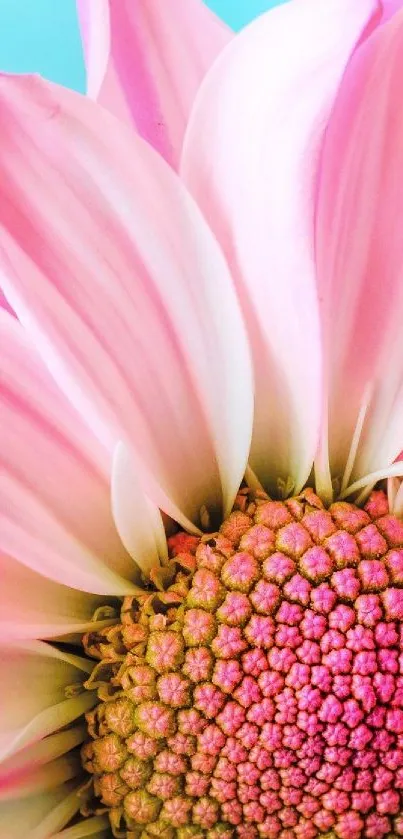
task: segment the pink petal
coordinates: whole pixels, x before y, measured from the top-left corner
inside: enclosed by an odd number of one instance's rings
[[[0,310],[0,338],[1,358],[0,381],[0,420],[2,432],[0,496],[2,500],[1,509],[0,542],[2,550],[33,570],[67,586],[107,595],[130,593],[134,586],[123,578],[134,577],[136,569],[119,539],[111,514],[108,473],[110,459],[56,387],[19,322],[9,314]],[[42,589],[45,598],[46,587],[32,574],[37,590]],[[93,599],[88,598],[85,610],[90,610]],[[61,608],[63,597],[61,592],[56,598]],[[53,589],[48,583],[48,594]],[[83,615],[82,607],[77,614]]]
[[[382,12],[382,23],[387,21],[397,12],[403,7],[403,3],[402,0],[381,0]]]
[[[387,481],[387,493],[390,513],[398,517],[403,518],[403,482],[402,478],[396,477],[390,477]],[[402,452],[397,460],[403,460]]]
[[[82,839],[90,837],[93,839],[110,839],[110,824],[108,816],[104,815],[105,816],[96,816],[91,818],[87,818],[72,826],[67,828],[56,834],[53,834],[52,839]]]
[[[400,484],[395,495],[393,507],[392,511],[394,515],[403,519],[403,481],[400,481]]]
[[[160,565],[160,559],[164,560],[168,557],[167,545],[164,528],[160,512],[147,499],[142,492],[130,453],[121,442],[116,449],[113,463],[111,493],[114,518],[120,537],[128,552],[146,575],[152,568]]]
[[[308,0],[286,4],[263,15],[243,31],[222,54],[202,85],[187,131],[181,171],[224,248],[237,283],[254,351],[256,386],[256,415],[251,458],[252,469],[269,489],[276,488],[276,478],[297,491],[304,484],[310,472],[317,445],[320,413],[321,354],[313,250],[313,203],[318,153],[324,127],[348,58],[374,8],[376,0]]]
[[[59,383],[112,454],[118,439],[135,451],[139,480],[152,502],[182,522],[197,521],[204,503],[213,509],[230,508],[244,472],[250,440],[252,393],[248,349],[241,316],[226,263],[202,216],[168,165],[150,148],[104,110],[83,97],[36,79],[16,77],[1,80],[0,108],[4,127],[0,140],[1,262],[7,295]]]
[[[109,0],[98,0],[96,6],[89,0],[76,0],[78,19],[80,27],[86,67],[87,94],[94,99],[98,97],[107,73],[110,54],[111,38]]]
[[[105,599],[87,594],[52,581],[5,554],[0,554],[1,603],[0,620],[0,637],[4,642],[17,639],[58,637],[86,632],[109,624],[111,620],[99,623],[92,620],[98,607],[105,603]]]
[[[18,802],[18,807],[15,801],[4,802],[0,803],[0,839],[21,839],[25,837],[33,839],[34,831],[51,812],[62,806],[67,797],[71,792],[72,786],[70,782],[47,792],[28,797]],[[51,834],[41,833],[40,839]],[[37,833],[35,839],[39,839]]]
[[[7,783],[4,789],[0,789],[0,801],[14,799],[15,801],[15,806],[18,806],[18,800],[26,796],[52,789],[80,775],[82,771],[82,767],[79,755],[67,755],[56,760],[47,765],[38,767],[35,763],[34,767],[29,771],[22,770],[16,786],[10,783],[10,775],[6,776]],[[1,774],[3,774],[4,768],[4,763],[0,769]]]
[[[39,641],[20,641],[0,647],[0,657],[2,672],[7,674],[7,679],[3,680],[0,698],[0,760],[4,759],[15,752],[68,725],[96,703],[96,695],[91,691],[72,690],[70,694],[65,690],[71,686],[81,688],[82,682],[86,680],[91,672],[93,663],[77,656],[70,655]]]
[[[342,475],[355,429],[359,420],[362,427],[352,468],[353,480],[386,467],[396,458],[403,445],[403,290],[402,278],[403,242],[401,223],[403,208],[403,196],[400,184],[403,167],[403,121],[401,105],[401,82],[403,71],[403,12],[399,12],[386,24],[378,28],[354,55],[345,74],[328,129],[324,146],[317,215],[317,242],[318,278],[322,300],[329,390],[329,438],[330,460],[333,475]]]
[[[8,311],[13,314],[13,310],[12,309],[5,297],[2,291],[0,289],[0,308],[2,308]]]
[[[222,48],[229,42],[232,32],[199,0],[96,0],[77,0],[83,35],[88,75],[88,94],[117,115],[133,123],[141,135],[159,151],[175,168],[178,164],[186,124],[196,93],[205,74]]]
[[[78,755],[69,753],[81,745],[88,736],[85,723],[51,735],[21,750],[4,761],[0,765],[0,801],[13,799],[52,789],[82,772],[81,767],[77,766]]]
[[[29,832],[29,839],[55,839],[55,837],[60,836],[59,830],[69,824],[73,818],[77,815],[82,803],[82,799],[79,794],[82,783],[77,786],[77,780],[69,782],[61,787],[56,788],[56,790],[63,790],[64,794],[60,801],[53,799],[50,791],[42,795],[47,802],[46,815],[37,823],[35,819],[35,827],[31,828]],[[19,807],[21,811],[15,820],[11,817],[11,823],[15,826],[20,824],[20,832],[13,833],[12,839],[20,839],[22,831],[26,822],[26,812],[31,816],[30,803],[34,801],[35,797],[21,800]],[[63,837],[63,830],[61,834]]]

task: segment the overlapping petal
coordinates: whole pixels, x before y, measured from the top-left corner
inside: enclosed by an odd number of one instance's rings
[[[308,478],[317,446],[320,416],[321,349],[313,248],[314,188],[320,144],[325,125],[350,53],[377,6],[375,0],[325,0],[286,3],[262,16],[245,29],[222,53],[202,85],[187,129],[181,170],[185,180],[196,197],[224,249],[237,283],[253,349],[256,384],[256,408],[250,466],[269,489],[279,476],[288,487],[298,490]]]
[[[2,291],[0,289],[0,307],[12,313],[12,310]]]
[[[84,779],[79,766],[80,761],[78,755],[65,754],[66,750],[78,745],[85,739],[86,731],[84,726],[76,726],[50,736],[41,742],[25,749],[0,764],[0,839],[21,839],[25,837],[33,839],[83,839],[90,836],[94,839],[107,839],[110,835],[110,823],[107,815],[76,820],[72,826],[65,827],[77,814],[82,802],[80,791]]]
[[[399,518],[403,518],[403,479],[398,477],[390,477],[387,482],[387,489],[389,508],[391,513]],[[402,452],[397,460],[403,460],[403,454]]]
[[[79,755],[73,751],[83,743],[87,735],[86,725],[80,724],[50,735],[39,742],[25,748],[0,763],[0,801],[15,800],[52,789],[82,774],[82,769]]]
[[[48,644],[38,641],[19,641],[0,646],[0,658],[2,673],[6,674],[2,684],[0,699],[0,760],[3,760],[13,753],[70,724],[96,703],[97,698],[93,691],[81,691],[81,685],[91,672],[93,663],[83,658],[65,653]]]
[[[17,806],[15,800],[0,802],[0,839],[21,839],[21,837],[29,837],[29,839],[46,839],[50,836],[55,837],[53,826],[58,830],[65,826],[78,810],[80,802],[76,794],[74,782],[68,782],[51,790],[27,797],[19,801]],[[49,821],[51,826],[49,831]]]
[[[401,9],[403,5],[401,0],[381,0],[382,12],[382,22],[385,22],[390,19],[393,15]]]
[[[104,815],[105,816],[97,816],[83,820],[73,826],[67,828],[59,833],[53,835],[52,839],[85,839],[85,837],[91,837],[91,839],[110,839],[110,828],[108,816]]]
[[[127,550],[146,573],[160,564],[160,559],[166,561],[168,553],[167,545],[163,522],[160,513],[143,494],[137,478],[136,472],[130,453],[121,442],[116,449],[114,457],[111,489],[112,495],[112,509],[120,537]]]
[[[0,263],[8,298],[62,387],[111,453],[120,439],[136,454],[136,466],[144,490],[154,503],[180,521],[198,520],[202,505],[229,510],[244,471],[250,439],[252,396],[248,349],[241,316],[225,260],[198,209],[168,165],[138,137],[91,101],[35,78],[2,78],[0,101],[3,128],[0,141],[1,204]]]
[[[149,142],[174,166],[178,164],[186,123],[198,88],[206,72],[222,48],[229,42],[232,33],[200,0],[111,0],[78,0],[78,7],[83,36],[88,78],[87,87],[89,95],[120,117],[131,122],[145,139]]]
[[[400,184],[403,161],[403,124],[401,104],[401,81],[403,73],[403,12],[399,11],[386,24],[376,29],[353,57],[346,72],[328,128],[323,152],[317,214],[317,253],[319,292],[322,302],[329,395],[328,418],[331,474],[354,480],[385,467],[395,460],[403,445],[403,242],[401,231],[403,196]],[[354,442],[348,458],[352,438]]]
[[[104,598],[91,595],[55,582],[47,577],[40,574],[6,554],[0,554],[1,603],[0,618],[0,636],[3,642],[14,639],[45,638],[71,636],[108,625],[112,622],[111,609],[103,607]],[[94,616],[98,607],[100,620],[94,621]],[[110,605],[111,598],[107,600]]]
[[[1,500],[1,547],[4,552],[35,571],[67,586],[95,593],[108,595],[129,593],[133,588],[129,580],[135,576],[136,567],[123,547],[112,519],[108,471],[110,467],[108,455],[55,385],[20,323],[8,313],[0,310],[1,363],[0,368],[0,411],[2,432],[0,492]],[[38,597],[46,598],[46,587],[31,573],[31,578]],[[13,570],[5,562],[5,587],[12,586]],[[55,600],[60,608],[67,595],[65,614],[69,595],[60,591]],[[89,613],[93,601],[89,598],[77,614]],[[16,565],[15,576],[22,581],[23,573]]]

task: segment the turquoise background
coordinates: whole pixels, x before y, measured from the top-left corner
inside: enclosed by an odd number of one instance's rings
[[[37,72],[52,80],[83,92],[85,82],[83,62],[77,24],[75,0],[0,0],[0,70],[11,72]],[[240,28],[258,14],[284,1],[285,0],[209,0],[208,5],[235,29]]]

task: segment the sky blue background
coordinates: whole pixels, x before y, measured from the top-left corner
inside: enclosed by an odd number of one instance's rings
[[[11,72],[37,72],[52,80],[83,92],[85,83],[82,56],[77,24],[75,0],[0,0],[0,70]],[[284,0],[209,0],[208,5],[235,29],[239,28],[260,13]]]

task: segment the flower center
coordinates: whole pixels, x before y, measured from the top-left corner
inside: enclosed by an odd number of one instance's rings
[[[198,538],[179,532],[169,540],[171,562],[151,575],[152,590],[124,600],[120,625],[87,635],[83,643],[88,654],[99,659],[87,687],[97,687],[100,703],[87,715],[89,739],[82,750],[83,765],[91,776],[85,814],[108,811],[114,836],[137,839],[312,839],[323,836],[356,839],[403,836],[403,523],[389,515],[386,495],[374,491],[364,510],[341,501],[327,509],[310,489],[284,503],[242,489],[232,513],[215,535]]]

